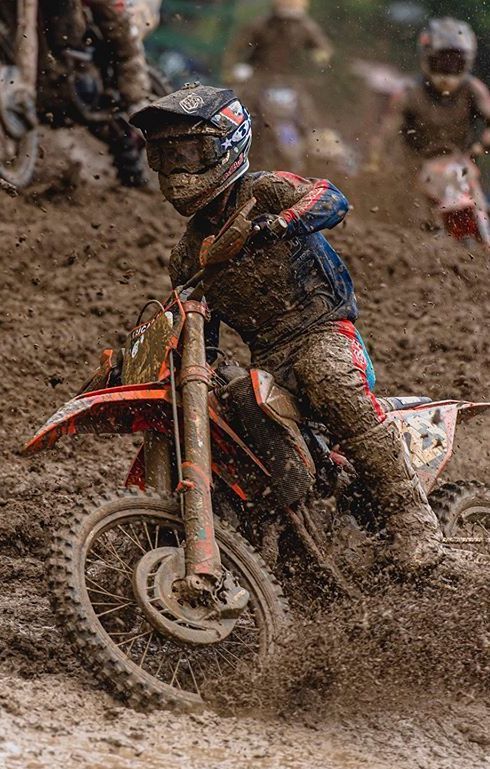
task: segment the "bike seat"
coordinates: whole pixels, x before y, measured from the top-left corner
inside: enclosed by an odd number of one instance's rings
[[[378,399],[382,406],[385,413],[401,410],[407,410],[422,405],[433,402],[431,398],[426,396],[402,396],[400,397],[391,397]]]

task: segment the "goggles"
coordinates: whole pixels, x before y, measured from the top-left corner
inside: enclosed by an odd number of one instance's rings
[[[193,136],[179,136],[147,141],[147,156],[149,165],[152,170],[167,176],[173,173],[184,172],[195,174],[216,164],[223,155],[221,139],[215,136],[197,135]]]
[[[454,50],[446,50],[429,56],[428,61],[430,72],[434,74],[447,75],[461,75],[465,73],[467,69],[467,60],[462,52]]]

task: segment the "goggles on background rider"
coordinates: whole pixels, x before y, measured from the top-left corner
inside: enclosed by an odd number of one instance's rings
[[[184,172],[195,174],[216,164],[223,154],[221,139],[215,136],[207,135],[197,135],[193,136],[180,136],[161,139],[149,140],[147,144],[147,157],[151,169],[165,175],[169,175],[173,173]]]
[[[428,62],[430,71],[433,74],[448,75],[460,75],[464,74],[467,68],[467,62],[465,57],[460,51],[452,50],[446,50],[429,56]]]

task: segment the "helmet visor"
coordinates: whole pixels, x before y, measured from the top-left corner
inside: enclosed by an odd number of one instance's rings
[[[195,174],[213,166],[218,162],[223,153],[221,149],[221,143],[218,137],[212,136],[179,136],[147,141],[147,155],[150,168],[164,175],[182,172]]]
[[[465,56],[461,51],[453,50],[444,50],[430,56],[428,60],[430,72],[434,74],[449,75],[461,75],[465,73],[468,63]]]

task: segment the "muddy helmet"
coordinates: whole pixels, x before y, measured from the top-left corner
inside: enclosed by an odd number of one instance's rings
[[[274,0],[273,5],[274,15],[284,18],[296,18],[304,16],[308,12],[309,6],[309,0]]]
[[[419,48],[422,69],[435,89],[440,92],[450,94],[456,91],[473,67],[477,51],[477,39],[472,29],[467,23],[448,17],[438,19],[432,19],[419,36]]]
[[[161,189],[164,195],[181,214],[191,216],[209,203],[243,175],[249,168],[249,153],[252,135],[250,115],[232,90],[195,84],[182,89],[160,99],[132,115],[129,122],[142,131],[147,142],[147,154],[150,167],[158,172]]]

